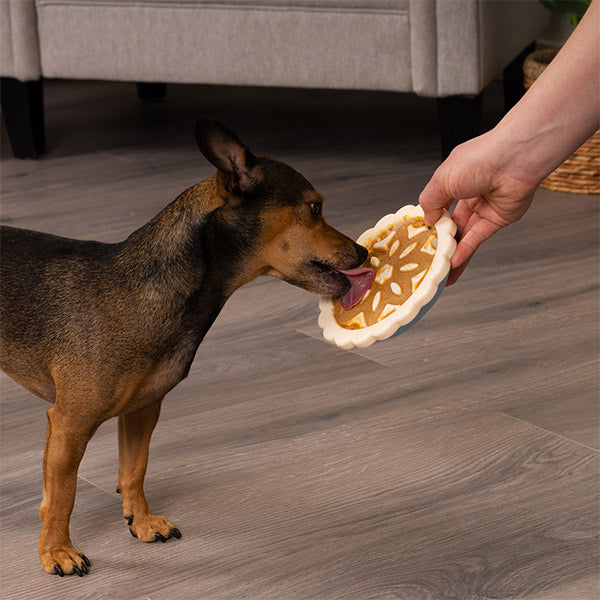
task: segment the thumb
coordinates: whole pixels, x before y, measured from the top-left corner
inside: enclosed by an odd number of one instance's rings
[[[449,209],[454,199],[440,183],[440,178],[437,171],[436,171],[419,196],[419,203],[423,210],[426,224],[432,226],[442,217],[444,209]]]

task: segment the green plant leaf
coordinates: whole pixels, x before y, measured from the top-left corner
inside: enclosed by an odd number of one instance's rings
[[[555,14],[564,19],[574,26],[576,26],[583,16],[590,4],[592,0],[539,0],[543,5]]]

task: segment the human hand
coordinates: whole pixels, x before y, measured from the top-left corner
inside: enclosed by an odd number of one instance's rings
[[[519,220],[530,206],[539,183],[518,166],[512,165],[495,139],[492,131],[457,146],[436,171],[420,195],[419,202],[424,211],[425,221],[432,226],[441,216],[443,209],[449,209],[454,200],[459,200],[452,216],[457,225],[457,249],[451,261],[451,269],[447,285],[452,285],[460,276],[478,247],[500,229]]]

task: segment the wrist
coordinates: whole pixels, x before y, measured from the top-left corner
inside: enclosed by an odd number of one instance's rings
[[[537,128],[529,128],[518,123],[509,121],[497,125],[492,134],[497,141],[494,147],[501,157],[502,172],[536,189],[544,179],[562,164],[566,160],[594,133],[595,129],[584,136],[575,134],[568,125],[559,125],[554,122],[548,122],[541,125]]]
[[[477,157],[476,165],[480,166],[482,172],[487,174],[490,190],[505,189],[519,189],[524,194],[533,192],[539,185],[545,176],[547,167],[538,147],[545,145],[541,134],[527,134],[515,123],[509,119],[503,119],[496,127],[473,140],[478,145],[471,147],[471,153]]]

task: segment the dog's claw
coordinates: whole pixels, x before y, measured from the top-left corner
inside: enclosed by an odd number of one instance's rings
[[[89,567],[91,566],[91,562],[85,555],[81,555],[81,557],[83,560],[86,566]]]
[[[84,576],[83,575],[82,571],[76,566],[74,566],[73,569],[72,574],[74,573],[78,575],[80,577]]]
[[[64,574],[60,566],[59,565],[55,565],[54,568],[55,572],[61,577],[64,577]]]
[[[79,568],[83,574],[88,574],[88,569],[85,563],[86,562],[82,562]]]
[[[182,534],[175,526],[163,517],[157,517],[154,515],[150,515],[154,519],[148,523],[144,523],[144,515],[135,518],[136,524],[136,532],[132,527],[134,519],[134,515],[125,515],[124,518],[129,526],[129,530],[132,536],[145,542],[160,542],[164,543],[171,538],[181,538]],[[147,531],[148,524],[150,531]]]

